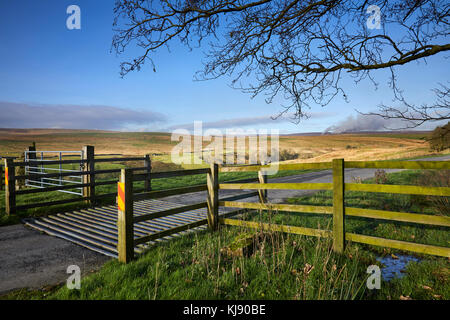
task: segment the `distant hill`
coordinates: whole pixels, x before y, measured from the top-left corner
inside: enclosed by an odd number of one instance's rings
[[[62,129],[40,128],[29,128],[25,129],[13,128],[0,128],[0,133],[3,134],[45,134],[66,133],[70,133],[91,132],[103,132],[107,133],[116,132],[118,131],[97,130],[83,129]]]
[[[404,158],[428,155],[430,151],[429,144],[427,140],[431,133],[430,131],[409,131],[393,131],[357,132],[325,135],[321,132],[296,133],[281,135],[279,141],[280,151],[289,150],[298,154],[298,158],[290,161],[302,161],[306,162],[325,161],[343,157],[347,160],[387,159]],[[15,156],[22,154],[24,150],[34,142],[36,143],[38,150],[61,150],[72,151],[81,150],[84,145],[94,145],[96,154],[116,154],[133,155],[154,154],[160,155],[165,153],[165,160],[170,161],[170,153],[180,140],[172,141],[172,135],[168,132],[125,132],[97,130],[49,129],[0,129],[0,156]],[[207,148],[210,143],[204,141],[203,145]]]
[[[392,135],[412,135],[410,134],[418,135],[422,134],[427,135],[431,133],[431,130],[394,130],[390,131],[352,131],[336,133],[330,132],[313,132],[299,133],[281,134],[284,136],[309,136],[330,135]]]

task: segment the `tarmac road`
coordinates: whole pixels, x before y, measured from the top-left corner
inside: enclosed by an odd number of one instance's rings
[[[332,183],[332,175],[331,170],[322,170],[324,171],[311,172],[303,174],[272,179],[268,176],[268,183]],[[315,193],[317,191],[311,190],[268,190],[268,200],[272,203],[283,203],[286,199]],[[192,193],[188,195],[171,196],[161,199],[162,200],[178,203],[191,204],[205,201],[207,193],[203,192]],[[353,178],[360,177],[362,180],[373,177],[376,169],[356,169],[345,169],[345,182],[352,182]],[[219,195],[219,199],[228,196],[236,195],[256,190],[220,190]],[[450,160],[450,155],[430,158],[420,159],[422,161],[439,161]],[[257,197],[240,200],[251,202],[258,201]],[[386,169],[387,174],[388,173],[400,171],[403,169]]]
[[[20,224],[11,226],[0,227],[0,294],[21,288],[39,288],[64,282],[69,276],[66,272],[68,266],[74,264],[80,267],[82,274],[86,274],[99,268],[111,258],[61,239],[43,234],[35,230],[30,230]],[[286,177],[271,179],[267,182],[283,182],[298,183],[302,182],[319,183],[332,182],[332,173],[328,170]],[[313,193],[316,191],[304,190],[268,190],[268,200],[273,203],[280,203],[289,198]],[[206,201],[206,192],[197,192],[192,194],[168,197],[163,199],[172,202],[187,204]],[[373,177],[375,169],[346,169],[345,174],[346,182],[351,182],[353,177],[359,177],[363,179]],[[221,190],[220,197],[240,194],[246,190]],[[450,155],[423,159],[424,161],[437,160],[450,160]],[[258,201],[257,197],[241,201]],[[388,172],[401,171],[400,170],[385,170]]]

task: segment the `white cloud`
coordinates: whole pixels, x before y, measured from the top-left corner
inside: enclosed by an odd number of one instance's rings
[[[77,129],[121,130],[125,130],[136,125],[145,126],[156,123],[162,123],[167,121],[166,116],[158,112],[134,110],[110,106],[92,105],[88,106],[74,105],[51,105],[4,102],[0,102],[0,127],[5,128],[54,128]]]

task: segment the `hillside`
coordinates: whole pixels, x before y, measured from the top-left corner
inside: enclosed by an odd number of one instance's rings
[[[141,155],[149,153],[168,154],[178,142],[171,140],[171,133],[155,132],[124,132],[85,130],[44,129],[0,129],[0,156],[15,155],[21,153],[34,141],[37,145],[39,150],[80,150],[83,145],[94,145],[98,154],[114,154]],[[372,159],[388,159],[431,155],[426,137],[430,134],[426,132],[379,132],[369,133],[331,134],[284,135],[280,136],[280,149],[293,150],[299,154],[298,159],[293,161],[326,161],[333,158],[342,157],[349,160]]]

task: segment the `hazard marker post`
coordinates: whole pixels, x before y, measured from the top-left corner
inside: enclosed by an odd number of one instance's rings
[[[4,167],[5,173],[4,172],[5,180],[5,211],[7,215],[16,214],[16,188],[15,169],[13,159],[9,158],[5,158],[5,163]]]
[[[134,242],[133,219],[133,201],[132,197],[133,193],[133,171],[129,169],[122,169],[120,179],[118,183],[118,194],[117,198],[118,212],[118,242],[117,246],[118,252],[118,259],[120,262],[127,263],[134,259]]]

